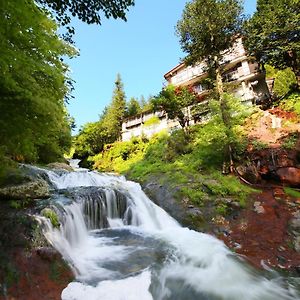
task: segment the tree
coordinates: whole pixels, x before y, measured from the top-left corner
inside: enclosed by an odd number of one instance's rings
[[[271,1],[267,0],[257,0],[257,10],[254,14],[245,24],[245,35],[246,37],[245,44],[250,54],[254,56],[260,64],[264,65],[266,63],[270,64],[280,69],[291,67],[295,73],[299,71],[299,66],[297,60],[300,53],[300,4],[299,0],[275,0]]]
[[[72,1],[68,0],[37,0],[38,3],[52,12],[56,16],[56,20],[62,25],[69,25],[71,21],[71,16],[76,17],[80,20],[88,24],[101,24],[101,13],[107,18],[112,18],[117,19],[119,18],[126,21],[126,12],[130,6],[134,6],[134,0],[95,0],[91,1],[81,0]],[[67,26],[68,33],[65,37],[71,42],[71,37],[74,32],[74,27]]]
[[[105,115],[103,119],[103,125],[106,129],[108,136],[108,142],[111,143],[121,138],[122,122],[125,114],[126,102],[125,91],[124,93],[123,85],[120,74],[118,74],[115,83],[115,89],[114,89],[111,103],[108,107]]]
[[[197,97],[195,93],[191,90],[186,87],[180,87],[176,88],[172,85],[170,85],[161,91],[158,96],[152,99],[152,103],[155,110],[164,110],[168,114],[168,118],[178,120],[182,128],[185,129],[189,125],[190,115],[189,111],[189,107],[197,101]]]
[[[239,32],[240,34],[242,22],[242,2],[239,0],[194,0],[191,2],[187,3],[183,12],[182,18],[177,24],[177,33],[180,39],[181,48],[188,54],[185,60],[185,64],[194,64],[201,61],[206,61],[209,69],[213,71],[216,79],[216,86],[222,115],[222,119],[226,127],[230,127],[230,118],[228,106],[224,95],[221,71],[222,72],[220,61],[225,51],[232,47]],[[231,146],[229,143],[228,148],[231,163],[232,165],[231,150]]]
[[[141,107],[139,101],[135,98],[133,96],[127,104],[126,107],[125,117],[129,117],[134,116],[142,112]]]
[[[0,148],[4,154],[13,158],[30,162],[38,160],[45,162],[58,159],[62,156],[63,152],[70,146],[71,140],[70,130],[71,121],[67,113],[64,100],[69,94],[71,89],[68,68],[61,60],[61,56],[75,56],[76,50],[58,37],[56,24],[41,8],[37,7],[33,0],[22,1],[16,5],[15,1],[8,0],[0,2],[0,45],[1,49],[0,64]]]

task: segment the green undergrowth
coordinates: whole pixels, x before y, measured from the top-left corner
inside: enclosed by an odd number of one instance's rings
[[[188,133],[182,130],[178,130],[169,135],[165,133],[161,133],[149,139],[143,138],[134,138],[130,141],[126,142],[118,142],[111,145],[104,152],[93,158],[95,168],[101,171],[111,171],[124,174],[130,179],[143,183],[155,178],[160,184],[170,186],[176,193],[177,198],[202,207],[208,201],[218,201],[217,208],[222,214],[226,214],[227,208],[227,202],[222,203],[222,198],[229,198],[239,203],[241,207],[245,206],[247,196],[254,191],[239,181],[235,176],[222,174],[222,166],[224,159],[224,153],[226,153],[226,137],[224,133],[224,128],[215,122],[210,122],[204,125],[197,125],[190,128]],[[235,147],[237,156],[242,152],[245,146],[243,140],[235,137]]]
[[[284,192],[288,195],[294,198],[300,198],[300,192],[292,188],[288,187],[284,187]]]
[[[296,113],[297,117],[297,120],[294,120],[298,122],[300,121],[300,92],[298,91],[299,92],[295,92],[286,97],[279,103],[279,107],[283,109],[284,110]]]

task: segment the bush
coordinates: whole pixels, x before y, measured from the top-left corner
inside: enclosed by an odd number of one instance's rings
[[[287,111],[295,112],[300,118],[300,93],[293,93],[286,98],[281,101],[279,106],[283,109]]]
[[[276,96],[280,98],[285,96],[297,87],[297,80],[295,75],[293,71],[289,68],[284,69],[286,70],[281,70],[277,72],[274,83],[274,92]]]

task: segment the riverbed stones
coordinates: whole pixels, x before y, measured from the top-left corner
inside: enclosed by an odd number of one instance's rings
[[[45,180],[41,179],[35,179],[31,181],[21,184],[9,186],[0,189],[0,199],[14,200],[33,199],[38,199],[47,198],[50,196],[48,183]]]
[[[261,204],[263,204],[259,201],[255,201],[254,204],[254,211],[259,214],[261,214],[265,213],[265,209],[264,208]]]

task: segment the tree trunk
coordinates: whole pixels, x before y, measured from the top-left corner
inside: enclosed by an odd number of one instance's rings
[[[214,57],[214,58],[216,77],[216,87],[219,98],[221,112],[221,116],[224,124],[227,130],[226,131],[226,135],[229,141],[230,137],[228,131],[230,127],[230,115],[228,110],[229,110],[227,103],[227,102],[224,98],[224,91],[221,70],[217,56]],[[230,172],[233,173],[234,171],[234,167],[232,155],[232,147],[231,142],[228,142],[228,153],[230,165]]]

